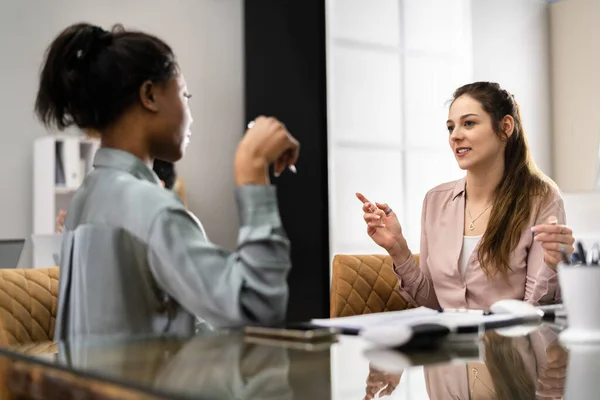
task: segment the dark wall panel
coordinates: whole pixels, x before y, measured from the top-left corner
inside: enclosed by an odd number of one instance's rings
[[[325,2],[314,0],[246,0],[244,5],[245,61],[245,110],[247,121],[259,115],[268,115],[278,117],[301,142],[301,150],[297,176],[287,172],[277,179],[272,180],[277,186],[283,224],[291,241],[293,268],[289,278],[290,296],[288,319],[294,321],[329,316],[329,258],[326,87],[325,29]]]

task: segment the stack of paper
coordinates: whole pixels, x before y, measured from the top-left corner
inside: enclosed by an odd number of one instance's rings
[[[329,319],[314,319],[310,322],[315,325],[343,329],[362,330],[385,326],[389,327],[396,326],[406,326],[410,327],[417,324],[432,323],[443,325],[452,329],[457,327],[482,325],[488,322],[504,321],[515,316],[508,314],[499,314],[485,315],[482,313],[460,312],[442,312],[424,307],[393,312],[374,313],[354,316]]]
[[[352,329],[361,330],[378,325],[387,324],[405,324],[413,322],[420,322],[425,318],[437,317],[440,313],[436,310],[424,307],[420,307],[412,309],[392,312],[375,313],[344,317],[329,319],[313,319],[310,323],[320,326],[347,329]]]

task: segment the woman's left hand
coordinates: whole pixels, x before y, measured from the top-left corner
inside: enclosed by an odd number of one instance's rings
[[[544,262],[553,269],[556,269],[557,264],[563,261],[563,253],[570,259],[571,255],[574,251],[573,245],[575,240],[571,229],[564,225],[559,225],[556,217],[552,216],[548,218],[547,223],[531,227],[534,234],[534,240],[540,242],[544,250]]]
[[[56,232],[58,233],[62,233],[64,229],[64,227],[66,216],[66,211],[62,210],[60,210],[58,215],[56,218]]]

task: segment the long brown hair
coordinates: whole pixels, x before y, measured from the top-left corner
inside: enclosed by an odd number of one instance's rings
[[[504,171],[502,179],[496,190],[494,201],[487,228],[481,240],[477,254],[482,268],[488,277],[500,272],[504,278],[508,278],[508,272],[512,270],[509,263],[510,255],[517,245],[530,218],[542,201],[546,200],[554,183],[539,170],[532,159],[523,127],[519,108],[513,96],[494,82],[476,82],[459,87],[453,94],[453,102],[460,96],[466,95],[478,101],[491,118],[493,130],[506,144],[504,155]],[[508,114],[514,119],[514,129],[510,138],[502,128],[501,123]]]
[[[483,339],[485,347],[485,363],[492,379],[495,393],[495,399],[500,400],[527,400],[536,398],[536,384],[534,378],[527,370],[522,356],[515,346],[518,341],[526,340],[530,341],[530,336],[515,338],[504,337],[495,332],[491,331],[484,334]]]

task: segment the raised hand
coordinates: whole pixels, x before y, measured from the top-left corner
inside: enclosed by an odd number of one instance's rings
[[[387,204],[383,203],[371,202],[362,193],[356,193],[356,197],[363,203],[362,209],[364,214],[363,217],[367,225],[367,232],[373,241],[384,249],[393,257],[397,255],[406,254],[410,255],[407,246],[405,238],[403,236],[401,226],[395,213]]]
[[[370,366],[366,384],[366,392],[364,400],[371,400],[373,399],[391,395],[399,384],[402,373],[398,374],[393,374],[380,371],[371,366]]]
[[[278,177],[288,166],[292,171],[296,171],[294,165],[298,159],[300,146],[299,142],[288,132],[284,124],[274,118],[260,116],[249,127],[238,147],[235,157],[235,165],[236,181],[238,185],[249,184],[268,184],[267,169],[269,165],[274,164],[274,174]]]

